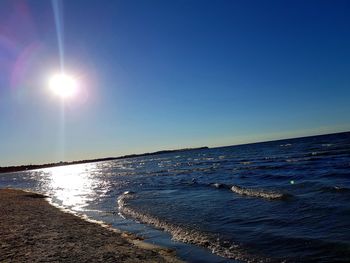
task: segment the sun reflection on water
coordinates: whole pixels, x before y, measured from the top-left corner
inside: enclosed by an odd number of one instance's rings
[[[76,211],[82,211],[87,206],[89,201],[93,199],[97,194],[95,188],[99,183],[97,178],[91,175],[90,171],[92,167],[82,164],[84,165],[71,165],[52,168],[45,171],[48,172],[48,187],[53,199],[56,199],[62,206],[67,207]]]

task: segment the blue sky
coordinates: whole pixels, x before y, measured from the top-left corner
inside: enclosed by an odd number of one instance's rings
[[[350,3],[346,1],[110,1],[59,1],[64,29],[58,33],[64,38],[64,64],[66,72],[79,77],[82,94],[66,101],[63,116],[61,101],[48,91],[48,77],[60,69],[60,56],[52,2],[36,0],[28,1],[11,1],[0,1],[0,166],[114,156],[173,148],[228,145],[350,130],[350,15]]]

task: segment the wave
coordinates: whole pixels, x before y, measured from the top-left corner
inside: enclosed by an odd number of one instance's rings
[[[209,184],[209,186],[219,189],[228,189],[232,188],[228,185],[220,183],[213,183]]]
[[[325,186],[327,187],[323,187],[319,190],[321,190],[321,192],[325,192],[342,193],[350,193],[350,189],[345,187],[335,186]]]
[[[326,151],[324,150],[320,150],[316,149],[316,150],[305,154],[305,156],[309,156],[313,157],[318,156],[336,156],[340,155],[349,154],[350,152],[350,150],[348,149],[335,149]]]
[[[292,195],[288,193],[283,193],[265,190],[263,189],[246,188],[236,185],[231,185],[215,182],[217,183],[211,183],[207,184],[199,183],[196,180],[192,181],[191,186],[208,187],[208,186],[214,188],[222,190],[229,190],[237,194],[243,195],[245,196],[262,198],[272,200],[284,200],[289,198],[293,196]]]
[[[268,258],[264,258],[250,254],[237,244],[223,240],[221,240],[215,235],[206,233],[170,223],[148,214],[137,211],[133,208],[131,208],[126,201],[137,197],[134,193],[126,192],[118,197],[118,207],[120,215],[130,217],[138,221],[155,227],[171,234],[173,240],[196,245],[209,249],[212,253],[226,258],[248,262],[272,262],[272,260]]]
[[[290,194],[286,194],[277,192],[267,191],[259,189],[245,188],[235,185],[234,184],[231,188],[231,191],[238,194],[247,196],[252,197],[256,197],[268,199],[279,199],[277,200],[285,199],[291,196]]]
[[[237,185],[233,185],[231,186],[226,184],[220,183],[210,183],[209,186],[212,187],[219,189],[227,189],[237,194],[253,197],[263,198],[273,200],[281,200],[289,198],[293,195],[290,194],[277,192],[269,191],[261,189],[245,188]]]

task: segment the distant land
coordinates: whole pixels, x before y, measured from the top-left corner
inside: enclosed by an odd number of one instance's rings
[[[32,165],[10,166],[4,167],[0,167],[0,173],[6,173],[22,171],[38,169],[60,166],[79,164],[113,160],[130,158],[137,157],[149,156],[170,153],[190,151],[196,150],[209,149],[209,147],[205,146],[203,147],[190,148],[186,148],[171,150],[163,150],[154,152],[138,154],[133,154],[116,157],[110,157],[94,159],[81,160],[77,161],[65,162],[50,163],[46,164]],[[317,137],[322,136],[326,136],[338,134],[342,134],[346,136],[350,136],[350,131],[343,131],[340,132],[325,134],[310,135],[306,136],[289,138],[281,139],[266,141],[258,141],[256,142],[239,144],[226,146],[214,147],[215,148],[228,147],[244,145],[258,144],[263,143],[267,143],[281,141],[291,141],[302,138]]]
[[[172,150],[164,150],[153,152],[148,153],[136,154],[127,155],[116,157],[110,157],[94,159],[83,160],[68,162],[61,162],[44,164],[34,165],[9,166],[7,167],[0,167],[0,173],[6,173],[22,171],[38,169],[53,167],[60,166],[88,163],[113,160],[130,158],[147,156],[163,154],[180,152],[196,150],[208,149],[209,147],[205,146],[203,147],[191,148],[187,148]]]

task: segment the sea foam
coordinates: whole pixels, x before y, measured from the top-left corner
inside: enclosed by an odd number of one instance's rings
[[[235,185],[234,184],[231,188],[231,191],[238,194],[247,196],[251,197],[255,197],[269,199],[284,199],[290,196],[291,195],[276,192],[261,190],[262,189],[245,188]]]
[[[127,204],[128,200],[136,198],[135,194],[128,192],[126,192],[118,197],[118,205],[119,213],[125,216],[130,217],[138,221],[155,227],[171,234],[173,240],[196,245],[209,249],[214,254],[227,258],[248,262],[271,262],[272,260],[268,258],[264,258],[254,255],[249,254],[249,253],[237,244],[230,242],[221,240],[213,234],[206,233],[180,226],[167,222],[149,214],[138,211]]]

